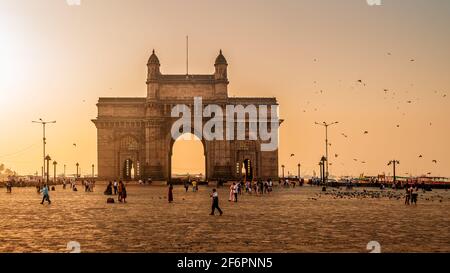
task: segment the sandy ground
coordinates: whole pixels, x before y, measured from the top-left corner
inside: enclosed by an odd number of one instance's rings
[[[303,186],[292,189],[276,188],[270,196],[242,195],[237,203],[228,202],[228,188],[219,189],[220,202],[224,216],[210,216],[210,187],[201,186],[199,192],[184,192],[183,186],[174,186],[174,203],[170,204],[166,200],[167,188],[163,186],[128,185],[128,204],[106,204],[106,197],[103,193],[104,185],[98,185],[93,193],[85,193],[80,186],[77,193],[59,186],[51,193],[52,205],[40,205],[41,197],[34,188],[13,188],[13,194],[7,194],[4,188],[0,193],[0,252],[68,252],[67,245],[70,241],[79,242],[82,252],[367,252],[366,247],[369,241],[380,242],[382,252],[450,252],[450,192],[439,190],[420,194],[418,206],[405,206],[402,199],[347,197],[341,198],[335,194],[322,195],[318,187]],[[369,191],[380,191],[375,189],[365,189]],[[360,193],[364,189],[354,189]],[[402,195],[400,191],[392,194]]]

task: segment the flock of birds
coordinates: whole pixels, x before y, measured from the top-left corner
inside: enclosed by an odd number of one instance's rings
[[[391,98],[395,100],[396,92],[391,90],[387,88],[384,88],[383,91],[385,95],[384,99],[387,99],[389,93],[391,94]],[[418,98],[414,100],[413,99],[401,100],[397,102],[399,103],[404,102],[408,105],[412,104],[416,101],[420,101]],[[356,80],[356,84],[364,87],[368,86],[368,83],[361,79]],[[448,94],[442,93],[437,92],[435,89],[434,93],[442,96],[442,98],[446,98]],[[365,165],[366,161],[354,158],[352,161],[359,162]],[[319,91],[315,91],[315,94],[323,94],[325,90],[321,89]],[[349,138],[348,134],[342,131],[341,135],[345,138]],[[368,135],[369,131],[364,129],[362,132],[363,135]],[[432,163],[436,164],[439,162],[435,159],[431,159]],[[416,60],[412,57],[408,62],[415,62]],[[310,101],[306,101],[307,108],[309,109]],[[396,124],[395,127],[400,129],[401,125],[400,124]],[[339,153],[335,153],[334,156],[335,158],[339,157]],[[392,56],[392,52],[387,52],[387,56]],[[316,111],[319,109],[317,107],[313,107],[314,111]],[[431,126],[434,124],[432,122],[428,122],[429,126]],[[425,157],[422,155],[417,156],[421,159]],[[314,58],[314,62],[318,62],[318,58]],[[400,106],[397,106],[396,109],[400,111]],[[303,111],[305,113],[308,111],[304,108]],[[403,111],[402,116],[407,115]],[[317,83],[317,81],[314,81],[315,86]],[[327,145],[331,146],[331,142]],[[415,86],[412,83],[411,86]],[[409,91],[404,91],[407,93]],[[427,173],[430,174],[432,173]]]
[[[346,199],[350,200],[357,199],[380,199],[397,200],[401,200],[405,198],[405,192],[402,190],[360,190],[348,190],[342,191],[338,189],[332,189],[331,191],[327,191],[316,193],[314,197],[309,197],[308,200],[312,200],[316,201],[321,198],[342,199]],[[432,202],[436,201],[440,203],[444,202],[444,196],[436,193],[428,192],[427,193],[423,192],[424,193],[419,194],[419,200]],[[448,199],[450,200],[450,196]]]

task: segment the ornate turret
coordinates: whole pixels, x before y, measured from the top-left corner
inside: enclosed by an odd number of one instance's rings
[[[152,54],[148,60],[147,65],[148,69],[147,82],[147,99],[153,100],[152,99],[157,99],[157,92],[158,86],[157,81],[161,74],[160,71],[160,63],[158,58],[155,53],[155,49],[154,51],[153,49]]]
[[[227,89],[228,82],[227,73],[227,68],[228,64],[226,59],[223,55],[221,49],[219,53],[219,54],[216,58],[214,66],[215,66],[214,81],[215,79],[215,94],[220,97],[227,98],[228,94]]]
[[[158,58],[155,53],[155,49],[154,51],[153,49],[152,54],[149,59],[147,64],[148,70],[148,74],[147,83],[152,80],[155,80],[160,74],[160,63]]]
[[[228,65],[226,60],[222,53],[222,50],[220,50],[219,54],[216,59],[215,62],[215,80],[220,81],[228,82],[227,77],[227,67]]]

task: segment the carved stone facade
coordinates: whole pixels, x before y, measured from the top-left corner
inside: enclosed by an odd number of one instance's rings
[[[221,51],[216,59],[215,64],[215,73],[211,75],[171,75],[161,74],[159,61],[154,51],[147,63],[148,70],[147,81],[147,97],[137,98],[99,98],[97,119],[93,120],[97,128],[98,162],[98,176],[103,179],[145,179],[150,177],[154,180],[169,180],[171,176],[171,161],[173,145],[175,141],[171,135],[171,126],[178,118],[171,117],[171,110],[175,105],[184,104],[193,109],[194,97],[201,97],[203,101],[203,106],[210,104],[220,105],[224,110],[227,105],[273,105],[277,105],[276,98],[244,98],[228,97],[227,62]],[[270,151],[261,151],[261,140],[202,140],[205,158],[205,171],[207,180],[221,179],[240,179],[246,171],[248,177],[278,179],[278,150]],[[191,133],[196,134],[195,130],[191,127]],[[205,118],[204,123],[209,119]]]

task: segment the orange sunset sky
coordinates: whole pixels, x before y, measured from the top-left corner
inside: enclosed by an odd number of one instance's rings
[[[221,48],[228,62],[229,96],[277,97],[280,105],[280,116],[285,120],[280,129],[279,165],[286,164],[286,171],[296,174],[297,164],[302,163],[302,173],[308,175],[318,171],[318,162],[324,151],[324,129],[313,122],[340,121],[329,130],[331,175],[374,175],[392,172],[386,163],[392,159],[399,159],[398,174],[450,176],[449,140],[450,128],[450,1],[382,0],[382,6],[369,6],[365,0],[285,0],[273,1],[259,0],[223,1],[207,0],[161,1],[139,0],[81,0],[81,6],[69,6],[65,0],[0,0],[0,163],[22,174],[40,173],[42,158],[42,126],[30,122],[39,118],[58,121],[47,129],[47,151],[59,164],[59,174],[63,164],[67,164],[67,173],[75,173],[75,163],[79,161],[83,174],[89,174],[91,164],[97,165],[96,129],[91,120],[97,116],[96,103],[99,97],[144,97],[146,93],[146,64],[153,48],[160,59],[162,73],[185,74],[185,36],[190,35],[190,74],[214,73],[213,61]],[[202,145],[184,141],[175,143],[174,172],[204,172]]]

